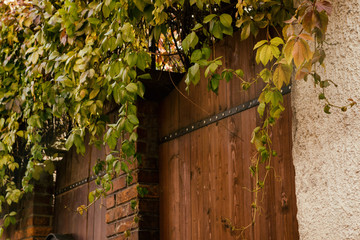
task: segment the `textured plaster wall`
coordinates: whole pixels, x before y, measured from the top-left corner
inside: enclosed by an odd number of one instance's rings
[[[293,156],[296,174],[296,188],[298,211],[299,232],[302,240],[336,240],[349,239],[360,240],[360,117],[359,112],[360,104],[344,114],[332,108],[332,114],[328,115],[323,112],[323,104],[318,99],[319,89],[315,89],[311,82],[298,81],[293,84],[292,98],[293,110]],[[330,19],[327,42],[330,44],[326,46],[327,58],[326,65],[327,71],[321,75],[325,79],[330,78],[339,84],[338,88],[330,87],[328,91],[332,101],[341,104],[345,103],[347,98],[352,97],[356,101],[360,101],[360,0],[333,0],[334,11]]]

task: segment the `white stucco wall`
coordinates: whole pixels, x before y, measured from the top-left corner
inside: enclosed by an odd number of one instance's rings
[[[339,88],[331,87],[327,90],[333,102],[341,104],[345,103],[347,98],[352,97],[359,104],[345,113],[332,109],[332,114],[328,115],[323,112],[323,104],[318,99],[319,88],[315,89],[311,82],[298,81],[293,83],[292,99],[293,117],[293,157],[296,174],[296,192],[298,211],[299,232],[302,240],[340,240],[347,239],[360,240],[360,118],[359,111],[360,107],[360,0],[333,0],[334,10],[330,20],[327,40],[329,44],[326,48],[327,56],[326,64],[327,72],[322,75],[323,79],[331,79],[338,83]]]

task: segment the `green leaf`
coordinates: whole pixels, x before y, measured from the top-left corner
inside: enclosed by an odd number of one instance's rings
[[[208,77],[209,71],[212,73],[214,73],[218,67],[218,66],[217,64],[213,62],[213,63],[210,64],[205,71],[205,77]]]
[[[202,51],[199,49],[198,49],[194,51],[191,56],[191,61],[192,63],[196,62],[202,58]]]
[[[90,24],[92,24],[96,25],[101,23],[101,20],[96,18],[89,18],[87,19]]]
[[[253,50],[254,50],[262,46],[269,41],[265,40],[262,40],[258,42],[257,42],[254,47]]]
[[[129,66],[130,67],[136,66],[135,65],[137,61],[137,54],[133,52],[128,54],[127,55],[127,62]]]
[[[203,25],[199,23],[197,23],[193,29],[190,30],[195,31],[203,27]]]
[[[133,0],[134,3],[137,8],[142,12],[143,12],[145,7],[146,7],[146,3],[142,0]]]
[[[231,27],[232,21],[232,17],[228,14],[224,14],[226,13],[220,15],[220,22],[226,27]]]
[[[265,83],[268,83],[269,82],[272,75],[271,71],[269,69],[265,68],[260,72],[260,77],[262,78]]]
[[[97,96],[100,91],[100,89],[94,89],[90,92],[89,99],[93,99]]]
[[[104,4],[103,3],[102,12],[104,17],[107,18],[108,18],[110,14],[110,10],[109,7]]]
[[[325,105],[324,110],[325,113],[327,114],[331,114],[330,110],[331,108],[329,105]]]
[[[70,135],[66,141],[65,144],[66,149],[69,150],[72,146],[74,142],[74,134],[70,134]]]
[[[194,64],[191,68],[190,66],[189,71],[188,73],[190,81],[195,85],[197,85],[200,80],[200,77],[199,64],[195,63],[197,64]]]
[[[144,98],[145,88],[145,87],[142,82],[138,81],[137,83],[138,87],[138,91],[137,94],[142,98]]]
[[[211,20],[218,15],[214,14],[211,14],[207,16],[206,16],[203,21],[203,23],[207,23],[211,21]]]
[[[130,83],[125,87],[127,91],[132,93],[136,93],[138,89],[138,86],[134,83]]]
[[[139,121],[136,115],[131,115],[133,114],[127,116],[127,117],[132,124],[137,125],[139,124]]]
[[[94,202],[95,196],[94,190],[93,192],[92,190],[89,194],[88,199],[89,199],[89,203],[90,203]]]
[[[257,109],[258,112],[261,118],[262,118],[265,110],[266,105],[264,104],[266,103],[260,103]]]
[[[215,23],[213,27],[212,32],[212,33],[214,36],[215,37],[219,39],[222,39],[223,38],[223,34],[222,27],[219,21],[218,21],[216,22]]]

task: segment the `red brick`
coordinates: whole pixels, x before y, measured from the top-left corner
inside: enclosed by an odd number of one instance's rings
[[[115,195],[110,195],[106,197],[106,205],[107,209],[109,209],[115,206]]]
[[[34,216],[33,219],[33,225],[38,226],[49,226],[50,224],[50,217],[36,216]]]
[[[139,195],[138,194],[137,190],[136,185],[133,185],[129,187],[116,194],[116,204],[118,205],[125,202],[130,201],[130,200],[135,198]]]
[[[38,236],[46,236],[50,233],[52,232],[52,227],[35,226],[31,226],[26,229],[26,235],[27,237]]]
[[[124,189],[122,188],[126,187],[126,176],[124,175],[122,176],[121,176],[113,180],[113,187],[108,193],[110,194],[119,190]]]
[[[125,236],[125,234],[121,234],[113,237],[108,239],[111,240],[138,240],[139,238],[139,232],[137,231],[131,231],[131,235],[128,237]]]
[[[127,203],[114,208],[107,211],[105,217],[107,223],[114,222],[112,221],[118,220],[125,217],[130,215],[134,213],[134,210],[131,208],[130,203]]]
[[[110,223],[112,224],[107,224],[106,229],[106,235],[107,237],[115,234],[115,223]]]
[[[134,218],[133,217],[129,217],[124,219],[116,223],[115,232],[118,233],[122,233],[126,231],[126,230],[130,230],[138,227],[138,224],[134,222]]]

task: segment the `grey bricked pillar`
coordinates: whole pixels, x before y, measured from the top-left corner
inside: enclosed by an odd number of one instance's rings
[[[159,144],[158,127],[158,102],[140,100],[137,105],[138,107],[138,116],[140,123],[139,127],[137,131],[139,137],[136,146],[137,150],[142,156],[142,164],[136,164],[133,168],[133,180],[131,184],[127,184],[125,174],[121,175],[113,181],[113,191],[106,197],[106,204],[107,210],[106,215],[107,231],[106,235],[108,240],[117,240],[126,239],[124,231],[131,230],[131,236],[127,239],[135,240],[159,240],[159,192],[158,151]],[[135,213],[130,205],[131,200],[139,198],[138,210],[139,220],[138,224],[134,222]],[[144,197],[140,199],[136,187],[137,185],[148,188],[149,193]]]

